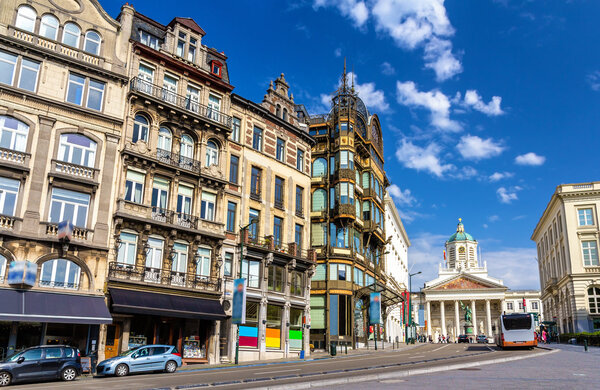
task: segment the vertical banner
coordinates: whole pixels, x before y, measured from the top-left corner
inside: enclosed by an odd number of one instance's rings
[[[69,241],[72,239],[72,235],[74,227],[72,222],[70,220],[66,220],[58,223],[58,239],[61,240]]]
[[[246,278],[236,279],[234,281],[233,293],[232,316],[232,324],[245,324],[246,308]]]
[[[381,293],[372,292],[370,295],[369,318],[370,325],[379,324],[381,323]]]

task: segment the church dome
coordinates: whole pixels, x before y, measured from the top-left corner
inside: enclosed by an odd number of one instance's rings
[[[470,234],[465,232],[464,230],[464,226],[462,222],[462,218],[459,218],[459,222],[457,226],[457,231],[452,235],[450,237],[447,242],[462,241],[476,241]]]

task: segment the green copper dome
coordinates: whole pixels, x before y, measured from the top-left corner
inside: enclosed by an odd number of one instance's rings
[[[476,241],[472,236],[464,231],[464,226],[462,222],[462,218],[459,218],[459,222],[457,226],[457,231],[452,235],[450,237],[447,242],[462,241]]]

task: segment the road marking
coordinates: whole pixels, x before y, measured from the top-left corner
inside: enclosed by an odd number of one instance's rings
[[[274,373],[287,372],[297,371],[301,371],[301,369],[286,369],[288,370],[283,370],[267,371],[255,372],[254,375],[270,374]]]
[[[421,358],[426,356],[424,355],[415,355],[417,356],[413,356],[409,357],[412,359],[413,358]]]
[[[434,352],[440,350],[451,345],[452,344],[447,344],[443,346],[435,349],[431,351]]]

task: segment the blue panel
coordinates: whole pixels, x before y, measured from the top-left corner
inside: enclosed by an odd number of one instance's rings
[[[329,319],[330,321],[330,335],[337,336],[338,334],[338,309],[339,295],[330,295]]]

